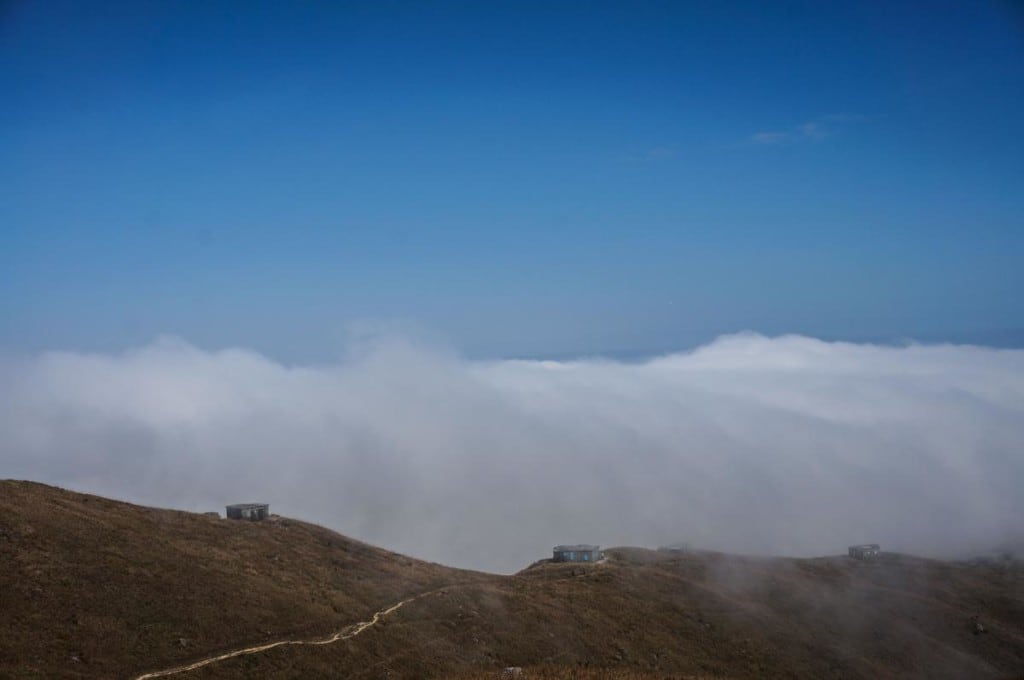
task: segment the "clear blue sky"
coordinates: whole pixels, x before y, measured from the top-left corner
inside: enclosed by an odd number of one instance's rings
[[[174,333],[204,347],[248,346],[286,360],[325,360],[335,356],[352,324],[390,322],[422,327],[474,355],[505,356],[666,350],[742,329],[856,339],[911,337],[1020,343],[1024,334],[1024,10],[1011,2],[587,2],[93,3],[48,1],[0,4],[0,350],[22,352],[50,348],[111,350]]]

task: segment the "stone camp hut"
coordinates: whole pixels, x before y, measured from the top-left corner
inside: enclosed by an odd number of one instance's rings
[[[269,516],[269,505],[257,503],[245,503],[241,504],[234,504],[226,506],[226,515],[228,519],[257,521],[265,519]]]
[[[856,559],[869,560],[877,558],[881,553],[880,546],[877,544],[861,544],[863,545],[850,546],[848,549],[849,556]]]
[[[562,545],[553,547],[553,556],[552,561],[557,562],[597,562],[601,557],[599,546],[595,545],[580,544],[578,545]]]

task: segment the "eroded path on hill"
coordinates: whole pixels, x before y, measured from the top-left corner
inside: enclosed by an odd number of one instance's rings
[[[313,646],[326,645],[353,638],[377,624],[385,617],[406,605],[425,597],[462,587],[483,585],[479,583],[462,583],[445,586],[409,597],[375,613],[370,620],[350,625],[327,637],[307,639],[289,639],[241,648],[204,658],[188,664],[146,673],[133,677],[132,680],[146,680],[170,676],[188,672],[222,661],[237,657],[259,653],[283,646]],[[573,574],[556,580],[569,580],[586,574]],[[593,565],[604,567],[607,561],[603,559]]]
[[[133,680],[144,680],[169,676],[192,671],[217,662],[237,657],[264,652],[279,647],[293,645],[305,645],[310,646],[325,645],[353,638],[368,629],[376,625],[385,617],[411,602],[446,589],[442,588],[413,596],[392,605],[375,613],[370,620],[350,625],[329,636],[321,638],[284,640],[241,648],[202,659],[193,663],[162,670],[145,673],[134,677]]]

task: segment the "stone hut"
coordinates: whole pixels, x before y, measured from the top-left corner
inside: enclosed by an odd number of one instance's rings
[[[580,545],[561,545],[553,547],[553,556],[552,561],[557,562],[595,562],[602,558],[598,545],[578,544]]]
[[[228,519],[257,521],[265,519],[269,516],[269,505],[257,503],[246,503],[242,504],[234,504],[226,506],[226,515]]]
[[[849,556],[856,559],[865,560],[869,560],[876,559],[881,553],[880,546],[877,544],[861,544],[863,545],[850,546],[848,549]]]

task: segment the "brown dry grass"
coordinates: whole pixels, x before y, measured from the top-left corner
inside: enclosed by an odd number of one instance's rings
[[[618,668],[583,668],[560,666],[535,666],[521,669],[521,675],[513,680],[721,680],[723,678],[705,675],[689,675]],[[460,676],[452,676],[451,680],[504,680],[501,671],[474,671]]]
[[[131,671],[155,670],[243,644],[337,630],[411,594],[431,591],[356,638],[323,647],[289,647],[224,661],[180,678],[493,678],[505,666],[527,667],[530,678],[628,679],[679,678],[1009,678],[1024,668],[1024,571],[1019,564],[966,565],[899,556],[868,564],[838,557],[803,560],[736,557],[712,553],[669,554],[637,549],[612,549],[607,563],[584,566],[538,563],[511,577],[483,575],[427,564],[352,541],[327,530],[293,520],[248,524],[128,505],[26,483],[0,482],[0,677],[124,677]],[[988,632],[973,635],[973,621],[982,621]]]
[[[2,481],[0,491],[0,677],[113,677],[181,662],[244,643],[325,633],[370,616],[377,610],[404,597],[447,584],[492,577],[418,561],[351,540],[323,528],[290,519],[253,523],[211,518],[198,514],[146,508],[26,482]]]

